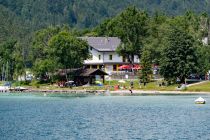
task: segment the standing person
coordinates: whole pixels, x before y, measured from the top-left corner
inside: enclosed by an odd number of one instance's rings
[[[139,81],[139,87],[142,88],[141,85],[141,78]]]
[[[133,89],[134,85],[133,81],[131,81],[130,84],[131,89]]]
[[[132,88],[130,86],[129,90],[131,94],[133,93]]]

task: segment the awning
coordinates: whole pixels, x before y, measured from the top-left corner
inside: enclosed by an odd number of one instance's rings
[[[137,70],[141,69],[141,66],[136,64],[134,66],[132,65],[123,65],[118,68],[122,70],[132,69]]]
[[[131,66],[127,65],[123,65],[118,68],[123,70],[124,69],[131,69]]]

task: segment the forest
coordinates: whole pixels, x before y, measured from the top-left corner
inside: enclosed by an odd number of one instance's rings
[[[209,10],[210,2],[207,0],[84,0],[44,0],[16,0],[18,1],[10,0],[0,0],[0,41],[7,39],[11,37],[18,39],[22,39],[22,36],[30,37],[33,32],[51,25],[53,26],[66,24],[73,28],[81,29],[94,27],[100,23],[104,20],[115,16],[123,10],[129,6],[133,5],[146,12],[151,15],[158,11],[163,13],[169,16],[175,16],[184,14],[187,11],[192,11],[196,13],[210,13],[210,8]],[[27,44],[27,39],[23,39]]]
[[[124,45],[119,47],[117,52],[121,55],[126,57],[132,65],[133,56],[138,55],[142,60],[144,67],[141,74],[146,81],[149,80],[147,76],[151,73],[147,65],[156,64],[161,66],[161,75],[169,81],[174,81],[178,76],[182,81],[191,73],[205,73],[209,68],[210,56],[209,45],[202,44],[202,39],[209,36],[209,26],[208,7],[210,3],[208,1],[186,0],[144,0],[140,1],[134,0],[123,0],[119,2],[118,0],[110,0],[104,1],[88,0],[84,1],[64,0],[62,2],[58,0],[45,0],[41,1],[27,0],[20,0],[16,1],[6,0],[0,0],[0,63],[2,67],[1,73],[8,72],[6,79],[11,80],[19,75],[24,73],[27,68],[33,69],[37,77],[44,76],[47,74],[55,72],[56,68],[72,68],[81,66],[83,60],[88,58],[86,42],[81,41],[76,37],[83,36],[114,36],[119,37]],[[70,63],[64,62],[67,58],[74,60]],[[84,57],[78,58],[75,56],[81,56],[82,53]],[[78,46],[79,52],[75,46]],[[67,57],[63,58],[64,54]]]

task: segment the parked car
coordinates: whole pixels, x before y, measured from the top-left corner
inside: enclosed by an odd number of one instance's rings
[[[76,87],[76,83],[73,81],[67,81],[65,84],[66,87],[71,87],[69,88]]]

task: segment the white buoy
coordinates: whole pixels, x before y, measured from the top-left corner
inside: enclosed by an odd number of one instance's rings
[[[200,97],[194,101],[196,102],[194,103],[199,104],[205,104],[206,102],[206,100],[201,97]]]

